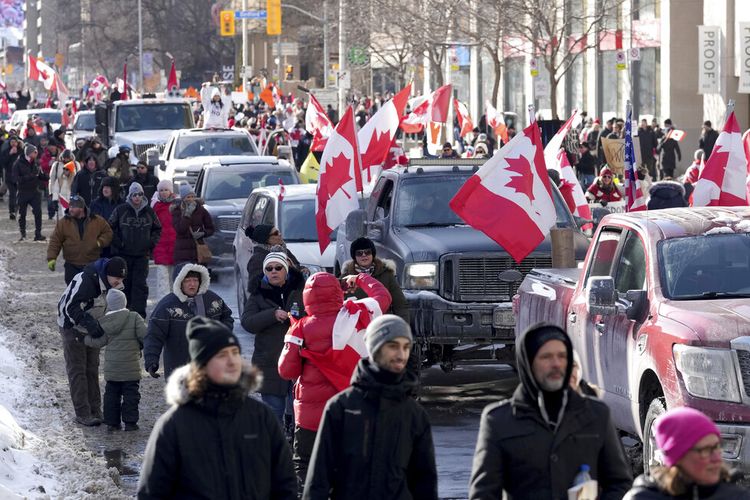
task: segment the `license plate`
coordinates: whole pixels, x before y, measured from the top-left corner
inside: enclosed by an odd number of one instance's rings
[[[499,308],[494,310],[493,317],[493,326],[500,328],[511,328],[515,326],[515,319],[511,308]]]

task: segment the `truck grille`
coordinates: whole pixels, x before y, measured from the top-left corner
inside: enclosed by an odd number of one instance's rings
[[[219,216],[216,221],[217,229],[220,231],[230,232],[235,233],[239,225],[240,220],[240,216]]]
[[[147,150],[156,147],[158,148],[160,154],[164,151],[165,144],[156,145],[158,144],[148,143],[150,144],[138,144],[134,145],[134,150],[135,154],[138,159],[145,159],[145,154]]]
[[[741,374],[743,386],[744,386],[745,394],[750,395],[750,351],[739,349],[735,351],[737,355],[739,363]]]
[[[533,268],[551,267],[551,256],[529,256],[518,265],[510,256],[488,256],[476,257],[454,256],[452,260],[458,260],[457,265],[445,266],[445,269],[453,268],[452,279],[443,281],[452,284],[452,290],[444,290],[455,300],[461,302],[505,302],[510,301],[520,285],[520,281],[512,283],[501,282],[498,276],[501,272],[512,269],[518,270],[524,277]]]

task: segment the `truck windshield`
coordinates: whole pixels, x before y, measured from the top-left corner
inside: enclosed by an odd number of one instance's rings
[[[40,119],[46,123],[61,123],[62,119],[61,111],[56,112],[52,111],[50,112],[40,112],[36,113]]]
[[[398,226],[411,227],[464,225],[465,223],[449,206],[450,201],[471,175],[469,171],[456,174],[442,176],[414,177],[404,179],[399,187],[395,207],[394,225]],[[568,226],[572,224],[569,213],[559,193],[553,189],[553,198],[557,214],[557,223]]]
[[[95,113],[82,113],[76,116],[76,121],[74,126],[74,130],[95,130]]]
[[[249,137],[244,135],[222,136],[187,136],[179,138],[176,147],[175,159],[182,159],[205,156],[221,156],[228,155],[257,156],[258,154]]]
[[[658,245],[659,266],[665,295],[670,299],[679,300],[743,297],[750,296],[750,233],[723,233],[717,234],[675,238],[661,241]]]
[[[208,177],[203,197],[206,201],[217,200],[242,199],[247,198],[251,191],[257,187],[274,186],[279,186],[279,178],[286,185],[298,183],[289,170],[272,171],[264,170],[257,170],[240,172],[234,171],[223,171],[219,168],[213,170]]]
[[[279,227],[283,235],[286,242],[317,242],[318,240],[315,218],[315,199],[309,199],[305,200],[284,200],[280,202]]]
[[[116,132],[129,132],[143,130],[175,130],[193,127],[192,114],[189,107],[186,103],[162,103],[160,104],[126,105],[117,107]]]

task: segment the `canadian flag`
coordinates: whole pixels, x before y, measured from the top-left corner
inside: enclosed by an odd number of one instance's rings
[[[356,126],[354,120],[353,109],[350,105],[329,138],[321,157],[319,177],[316,192],[316,224],[321,255],[330,243],[330,233],[344,221],[350,212],[359,208],[357,196],[357,185],[361,186],[361,161],[357,141]]]
[[[560,173],[561,184],[559,189],[569,208],[573,214],[586,219],[591,219],[591,212],[583,190],[569,161],[566,153],[562,146],[563,141],[566,136],[574,124],[579,118],[578,110],[575,109],[570,117],[550,140],[544,150],[545,162],[548,168],[554,169]]]
[[[452,86],[449,84],[441,87],[436,90],[423,100],[416,100],[410,101],[412,111],[401,123],[401,128],[407,133],[416,133],[421,131],[430,122],[442,123],[448,121],[448,112],[452,90]]]
[[[408,158],[405,153],[402,147],[394,143],[391,147],[383,165],[383,170],[387,170],[394,167],[399,166],[404,166],[408,164]]]
[[[59,193],[58,199],[59,203],[63,209],[68,209],[69,207],[69,201],[64,195],[60,194]]]
[[[504,144],[508,143],[509,139],[507,127],[504,121],[504,117],[502,112],[497,110],[489,101],[486,101],[486,117],[487,125],[493,129],[496,136],[502,140]]]
[[[167,83],[167,91],[173,91],[179,88],[174,60],[171,60],[171,66],[170,71]]]
[[[672,139],[679,142],[684,138],[686,134],[685,131],[676,129],[671,129],[667,132],[666,137],[666,139]]]
[[[429,101],[428,97],[423,96],[419,96],[410,100],[409,104],[411,111],[402,121],[400,126],[405,133],[417,133],[421,132],[429,121],[428,110],[429,112]]]
[[[459,190],[449,204],[455,213],[471,226],[483,232],[500,245],[519,263],[542,242],[556,222],[556,213],[548,174],[545,166],[542,142],[538,126],[535,121],[503,147],[478,170]]]
[[[308,132],[314,136],[310,150],[318,152],[324,150],[328,138],[331,134],[333,130],[333,126],[324,109],[317,99],[313,94],[309,94],[309,100],[307,109],[305,115],[305,127]]]
[[[104,93],[110,86],[109,82],[104,75],[97,75],[92,81],[89,85],[87,96],[92,98],[96,101],[101,101]]]
[[[69,97],[69,92],[67,88],[63,83],[59,75],[55,74],[55,88],[57,92],[58,98],[58,108],[62,110],[65,108],[65,104]]]
[[[463,137],[472,131],[474,127],[470,116],[468,110],[465,105],[458,100],[454,98],[454,105],[456,116],[458,117],[458,121],[460,128],[460,137]]]
[[[378,177],[382,170],[382,166],[389,152],[397,133],[411,89],[411,82],[387,102],[383,104],[371,119],[367,121],[358,133],[358,142],[360,148],[363,174],[362,181],[369,183]],[[362,190],[362,186],[358,186],[358,190]]]
[[[747,160],[742,142],[740,128],[733,110],[729,116],[719,136],[695,186],[693,194],[693,206],[744,206],[748,205],[746,182],[748,171]]]
[[[46,90],[55,90],[56,73],[49,65],[29,54],[28,57],[28,76],[30,80],[34,80],[42,82]]]

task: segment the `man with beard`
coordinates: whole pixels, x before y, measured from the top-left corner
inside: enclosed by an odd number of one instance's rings
[[[568,335],[557,326],[541,323],[530,327],[516,339],[516,359],[520,382],[511,399],[488,405],[482,414],[471,476],[469,499],[501,498],[504,490],[511,498],[567,498],[567,490],[574,485],[574,480],[583,465],[588,465],[590,477],[598,482],[601,499],[621,499],[630,486],[632,477],[607,406],[599,400],[582,396],[568,387],[573,365],[573,348]]]

